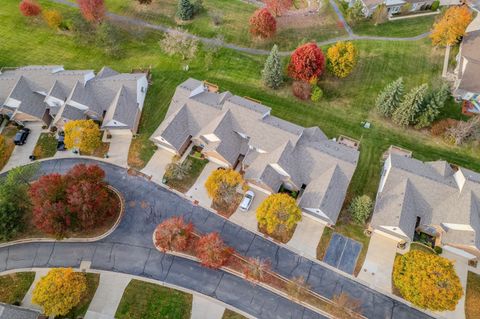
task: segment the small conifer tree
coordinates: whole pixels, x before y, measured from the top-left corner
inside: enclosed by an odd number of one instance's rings
[[[425,96],[428,89],[428,84],[423,84],[419,86],[414,88],[407,94],[405,98],[400,105],[395,111],[392,118],[393,122],[398,125],[403,126],[408,126],[414,124],[420,113],[423,107],[423,104],[425,100]]]
[[[381,114],[385,117],[391,117],[393,113],[399,106],[402,100],[404,89],[403,78],[400,77],[395,81],[386,86],[384,90],[378,95],[375,105],[380,114]]]
[[[444,106],[449,94],[448,85],[444,84],[443,86],[436,90],[430,93],[426,99],[426,102],[424,108],[418,118],[416,122],[416,128],[422,128],[430,126],[440,113],[441,110]]]
[[[177,15],[180,19],[184,21],[192,19],[194,11],[194,7],[193,6],[189,0],[179,0],[178,6]]]
[[[278,52],[278,46],[274,45],[265,63],[264,68],[262,72],[262,78],[265,85],[270,88],[275,89],[279,88],[283,81],[282,70],[282,66],[280,58]]]

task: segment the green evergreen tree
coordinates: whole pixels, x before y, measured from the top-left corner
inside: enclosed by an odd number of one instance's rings
[[[393,122],[396,124],[404,127],[415,123],[422,109],[423,105],[425,101],[425,96],[428,89],[428,84],[423,84],[419,86],[412,89],[405,97],[405,98],[400,105],[394,112],[392,118]]]
[[[281,60],[279,56],[278,50],[278,46],[274,45],[265,63],[264,68],[262,72],[262,78],[265,85],[270,88],[275,89],[279,88],[283,81],[282,70],[282,65]]]
[[[403,98],[404,90],[403,78],[400,77],[395,81],[386,86],[382,92],[381,92],[377,98],[375,105],[378,111],[385,117],[391,117],[393,113],[399,106]]]
[[[178,5],[177,15],[180,19],[184,21],[192,19],[194,11],[194,7],[189,0],[179,0]]]
[[[449,90],[448,85],[444,84],[438,89],[431,92],[426,99],[426,102],[423,109],[416,122],[416,128],[422,128],[430,126],[440,113],[442,108],[443,108],[447,99],[449,95]]]

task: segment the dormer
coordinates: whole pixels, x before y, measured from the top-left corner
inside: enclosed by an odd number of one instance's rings
[[[462,169],[458,169],[458,171],[453,174],[455,181],[457,184],[459,191],[461,192],[465,184],[466,180],[466,179],[462,171]]]
[[[191,98],[202,93],[206,92],[207,90],[207,89],[203,83],[196,88],[192,90],[189,96],[189,98]]]

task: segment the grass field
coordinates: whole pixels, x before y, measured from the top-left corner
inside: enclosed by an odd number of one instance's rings
[[[24,297],[34,280],[35,276],[35,272],[21,272],[17,273],[7,275],[0,276],[0,302],[10,304],[16,303],[20,303]]]
[[[192,301],[192,295],[158,285],[137,280],[132,280],[128,285],[124,293],[116,312],[115,318],[122,319],[186,319],[190,318]]]
[[[466,295],[465,304],[465,311],[466,319],[480,318],[480,275],[476,274],[472,272],[468,272],[467,283]]]
[[[41,159],[45,158],[52,157],[54,156],[57,150],[57,140],[54,133],[41,133],[41,134],[33,152],[33,154],[36,158],[37,159]]]
[[[413,18],[389,21],[385,23],[375,26],[371,20],[359,22],[352,27],[354,32],[359,35],[381,36],[390,37],[411,37],[419,35],[429,31],[438,15],[433,15],[431,16],[417,17]]]

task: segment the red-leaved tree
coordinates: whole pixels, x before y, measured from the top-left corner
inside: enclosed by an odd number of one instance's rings
[[[323,73],[325,69],[325,58],[323,53],[321,49],[314,43],[307,43],[297,48],[292,55],[290,61],[288,68],[289,75],[294,79],[298,80],[307,81],[307,82],[319,77]]]
[[[94,24],[100,23],[104,20],[106,12],[105,6],[104,4],[104,0],[77,0],[82,14],[85,20]]]
[[[191,239],[192,233],[194,228],[192,223],[185,223],[182,217],[172,217],[164,221],[157,226],[155,232],[155,246],[164,251],[171,250],[182,251],[186,249]]]
[[[41,7],[36,1],[32,0],[22,0],[19,5],[19,9],[23,15],[27,17],[38,16],[41,12]]]
[[[264,0],[265,3],[268,10],[275,16],[280,16],[291,8],[293,4],[293,0]]]
[[[223,241],[220,237],[218,233],[210,233],[203,236],[197,241],[196,252],[196,256],[199,258],[202,265],[209,268],[218,269],[226,263],[233,252],[233,249],[225,245]]]
[[[268,9],[265,8],[256,10],[250,19],[250,31],[252,35],[263,38],[270,38],[275,34],[276,30],[276,21]]]

